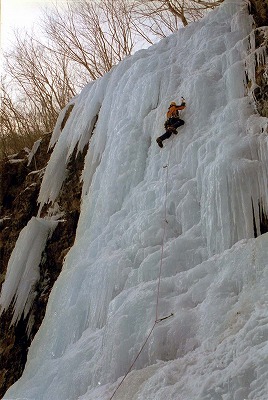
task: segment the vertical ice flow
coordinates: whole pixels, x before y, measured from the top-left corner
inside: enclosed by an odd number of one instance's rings
[[[41,261],[41,257],[48,237],[53,231],[57,225],[58,221],[47,220],[33,217],[21,232],[12,253],[8,264],[6,276],[2,288],[0,302],[1,308],[0,313],[8,309],[9,305],[13,304],[14,310],[12,323],[16,323],[20,318],[23,313],[25,318],[30,310],[35,296],[34,287],[40,276],[39,271],[39,265]]]

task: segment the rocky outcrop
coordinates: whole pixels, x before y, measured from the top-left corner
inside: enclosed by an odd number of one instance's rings
[[[1,192],[0,196],[1,202],[1,237],[0,252],[1,256],[0,285],[2,284],[5,274],[6,266],[17,239],[20,232],[32,216],[36,215],[38,210],[37,200],[44,168],[50,156],[48,149],[50,134],[43,137],[38,148],[29,165],[28,151],[23,150],[19,153],[1,161],[0,167],[1,185]]]
[[[255,24],[256,22],[257,27],[265,26],[268,25],[268,0],[250,0],[251,6],[251,10],[250,10],[254,18]]]
[[[259,60],[256,62],[255,79],[253,92],[257,110],[260,115],[264,117],[268,117],[268,71],[266,62],[264,61],[268,59],[268,43],[267,32],[266,32],[260,28],[268,26],[268,0],[250,0],[250,12],[253,16],[255,23],[256,27],[255,34],[255,49],[259,49],[263,47],[266,54],[262,61]],[[252,85],[252,82],[249,82],[249,85]]]
[[[1,215],[0,252],[1,256],[0,277],[0,286],[2,286],[5,276],[7,264],[20,232],[26,225],[32,216],[36,215],[38,208],[36,200],[39,192],[43,170],[50,155],[48,151],[47,152],[50,135],[45,135],[42,140],[38,149],[29,166],[28,152],[24,150],[8,159],[4,159],[0,164],[1,186]],[[10,326],[12,315],[12,310],[10,309],[0,317],[0,398],[10,385],[19,378],[22,373],[26,360],[27,350],[31,342],[31,336],[27,335],[27,325],[28,321],[20,320],[16,326]]]
[[[80,205],[81,187],[80,176],[84,162],[85,152],[72,157],[68,165],[68,173],[57,202],[59,211],[62,215],[61,221],[48,241],[42,256],[42,261],[40,267],[40,279],[35,287],[36,297],[30,313],[26,319],[21,319],[16,326],[10,325],[12,317],[12,307],[3,313],[0,319],[0,399],[8,388],[21,376],[26,362],[28,349],[43,320],[49,295],[56,279],[61,271],[64,258],[74,241],[77,224],[80,212]],[[1,162],[0,169],[2,180],[1,185],[2,189],[1,194],[1,245],[0,250],[1,254],[0,287],[3,283],[9,258],[14,247],[20,232],[32,217],[37,215],[38,209],[37,199],[39,192],[44,169],[50,156],[48,149],[50,135],[44,135],[37,150],[29,163],[29,154],[25,150]],[[44,210],[41,216],[46,215]]]

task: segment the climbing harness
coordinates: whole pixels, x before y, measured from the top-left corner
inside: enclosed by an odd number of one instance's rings
[[[169,151],[167,164],[163,166],[163,169],[166,169],[165,186],[164,216],[163,220],[164,224],[164,227],[162,239],[161,250],[160,264],[158,277],[157,282],[156,298],[155,315],[155,319],[154,323],[145,340],[135,358],[127,371],[117,386],[109,400],[113,399],[116,393],[123,383],[131,371],[137,360],[142,352],[150,337],[157,323],[159,323],[173,316],[175,314],[171,313],[167,316],[160,318],[158,314],[159,304],[160,290],[162,271],[163,262],[164,246],[166,235],[166,228],[168,223],[167,218],[167,202],[168,188],[169,170],[169,166],[171,151],[174,137],[173,135]]]

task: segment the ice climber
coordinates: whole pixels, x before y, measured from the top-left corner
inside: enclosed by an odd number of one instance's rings
[[[184,125],[184,122],[180,117],[179,111],[184,109],[186,107],[186,103],[184,98],[182,96],[181,100],[181,104],[176,106],[176,102],[171,102],[169,108],[167,112],[167,119],[164,125],[166,132],[162,135],[156,139],[156,140],[158,144],[162,149],[163,146],[163,140],[167,139],[173,134],[171,133],[177,134],[177,128],[180,126]]]

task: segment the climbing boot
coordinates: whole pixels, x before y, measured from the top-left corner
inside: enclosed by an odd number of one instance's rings
[[[163,144],[161,139],[159,138],[157,138],[156,141],[158,143],[159,147],[163,148]]]

